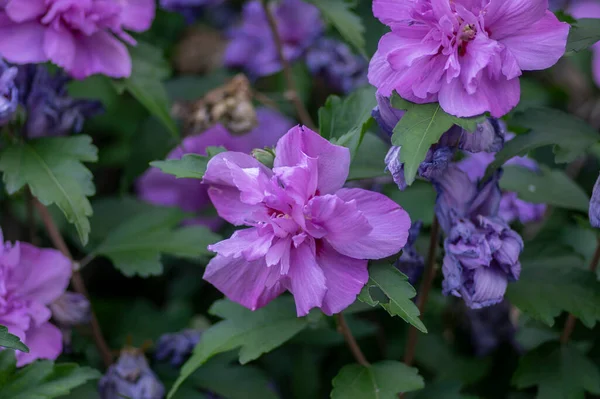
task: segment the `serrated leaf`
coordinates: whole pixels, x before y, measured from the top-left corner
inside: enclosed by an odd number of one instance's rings
[[[424,159],[430,147],[439,141],[440,137],[455,124],[456,124],[471,132],[475,130],[478,123],[482,121],[484,117],[460,118],[450,115],[443,111],[438,103],[416,104],[403,99],[394,92],[390,103],[395,108],[407,111],[393,130],[392,145],[401,146],[400,160],[404,165],[404,172],[407,184],[411,185],[416,178],[419,166]]]
[[[411,324],[424,333],[427,333],[427,329],[419,317],[420,313],[417,307],[411,300],[416,295],[416,291],[408,281],[407,277],[393,266],[381,264],[375,264],[369,268],[369,280],[366,287],[360,293],[358,299],[372,306],[379,304],[393,316],[399,316],[408,323]],[[389,303],[383,303],[375,301],[371,296],[369,291],[371,287],[378,287],[389,299]]]
[[[245,364],[278,347],[301,331],[308,325],[309,321],[307,317],[297,318],[294,302],[291,297],[279,297],[263,308],[253,312],[235,303],[225,300],[216,301],[211,308],[210,313],[224,319],[203,332],[202,339],[196,347],[190,359],[182,366],[179,377],[171,389],[167,398],[171,399],[183,382],[210,358],[217,354],[239,348],[239,360],[241,364]]]
[[[538,392],[536,398],[541,399],[570,398],[583,398],[586,392],[600,394],[600,371],[597,366],[583,355],[573,345],[558,345],[554,343],[548,343],[527,353],[520,359],[518,367],[513,376],[512,383],[520,389],[538,386]]]
[[[162,81],[170,76],[170,68],[160,49],[149,44],[138,41],[137,45],[133,46],[128,49],[132,59],[132,72],[129,78],[113,82],[118,91],[126,90],[134,97],[166,126],[170,134],[175,137],[179,136],[178,128],[170,114],[170,102],[164,85]]]
[[[174,208],[165,208],[155,207],[143,213],[134,215],[115,226],[105,239],[92,253],[96,255],[103,255],[109,258],[117,269],[127,276],[139,275],[145,277],[162,273],[161,254],[163,254],[192,259],[210,255],[207,246],[218,241],[220,237],[203,226],[193,226],[176,228],[186,215]]]
[[[559,163],[566,163],[572,161],[599,141],[598,132],[584,121],[576,117],[555,109],[535,108],[521,113],[517,113],[510,124],[531,130],[529,133],[518,135],[510,141],[506,142],[502,150],[497,153],[495,159],[488,167],[485,179],[490,176],[497,169],[514,156],[525,155],[530,151],[543,146],[554,145],[555,161]]]
[[[75,225],[80,239],[83,244],[87,244],[90,227],[88,217],[94,213],[87,197],[95,194],[92,174],[81,162],[97,162],[97,150],[89,136],[79,135],[71,137],[63,137],[43,138],[9,145],[0,154],[0,171],[4,172],[3,179],[7,192],[13,194],[28,184],[33,195],[44,205],[56,204],[65,215],[68,221]]]
[[[516,192],[519,198],[525,201],[536,203],[545,203],[553,206],[582,211],[587,213],[589,206],[589,197],[581,187],[567,176],[564,171],[557,169],[553,170],[541,164],[539,172],[533,171],[527,168],[515,165],[508,165],[503,168],[504,172],[500,181],[500,187],[505,190]]]
[[[332,380],[333,388],[331,395],[331,399],[397,399],[399,393],[418,390],[424,388],[424,382],[422,377],[418,374],[418,370],[407,366],[403,363],[396,361],[383,361],[367,367],[356,364],[348,365],[342,368],[336,377]]]
[[[554,319],[564,311],[572,313],[588,328],[592,328],[600,318],[600,285],[593,272],[577,267],[581,260],[575,257],[561,257],[556,258],[524,260],[519,281],[509,284],[507,291],[508,297],[512,304],[530,316],[543,322],[550,326],[554,325]]]
[[[19,337],[9,333],[8,328],[4,326],[0,325],[0,347],[11,349],[15,349],[29,354],[29,349],[24,343],[20,341]]]
[[[568,38],[566,51],[571,51],[578,52],[587,49],[599,41],[600,41],[600,19],[592,18],[577,19],[576,24],[571,27]]]
[[[368,86],[355,91],[343,99],[337,96],[329,96],[324,106],[319,109],[319,125],[320,134],[327,139],[338,144],[350,148],[353,158],[361,144],[368,127],[371,120],[371,112],[376,105],[375,88]]]
[[[16,362],[13,351],[1,351],[0,356],[0,363],[2,379],[0,386],[0,399],[53,399],[67,394],[72,390],[90,380],[98,379],[101,375],[98,371],[87,367],[81,367],[76,364],[55,364],[49,361],[38,361],[17,370],[15,366]]]
[[[365,47],[365,28],[359,15],[352,11],[356,3],[355,1],[343,0],[308,0],[319,8],[324,18],[332,24],[339,32],[344,39],[358,50],[362,55],[366,56]]]

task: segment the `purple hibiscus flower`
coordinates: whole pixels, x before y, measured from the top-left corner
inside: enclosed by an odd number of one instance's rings
[[[250,75],[254,77],[266,76],[280,71],[282,67],[269,24],[260,1],[254,0],[244,4],[242,24],[230,31],[231,40],[225,54],[225,64],[230,67],[236,67],[243,68]],[[299,0],[284,0],[272,4],[272,10],[283,45],[284,55],[288,61],[293,61],[299,58],[315,39],[320,36],[324,28],[318,9],[314,6]]]
[[[0,3],[0,51],[5,59],[16,64],[39,63],[50,61],[63,68],[77,80],[98,73],[117,78],[128,77],[131,73],[131,59],[126,46],[120,40],[135,46],[135,41],[124,29],[139,32],[147,30],[154,19],[155,5],[153,0],[5,0]]]
[[[381,259],[399,252],[406,243],[411,222],[407,213],[397,204],[382,194],[360,189],[342,189],[349,173],[350,153],[347,148],[331,144],[317,133],[297,125],[279,140],[272,171],[248,155],[236,152],[221,153],[210,160],[203,181],[210,186],[208,193],[220,216],[234,225],[251,227],[234,232],[231,238],[210,246],[210,250],[217,253],[207,266],[204,278],[233,300],[252,310],[258,309],[288,289],[294,295],[298,317],[306,315],[311,308],[319,307],[328,315],[340,312],[352,303],[368,279],[367,264],[369,259]]]
[[[570,6],[569,11],[574,18],[600,18],[600,1],[596,0],[586,0],[582,1],[576,1]],[[600,88],[600,42],[597,42],[592,48],[593,53],[592,70],[595,82]]]
[[[498,185],[499,173],[487,182],[479,187],[454,163],[434,182],[438,195],[436,206],[436,213],[442,228],[447,235],[444,243],[445,253],[442,269],[444,276],[443,291],[446,295],[451,294],[463,298],[467,306],[476,309],[492,305],[502,301],[508,282],[518,280],[521,269],[519,255],[523,248],[523,242],[520,236],[508,226],[506,222],[498,216],[501,193]]]
[[[286,131],[293,126],[292,122],[278,112],[265,108],[257,109],[258,126],[245,135],[233,135],[221,125],[216,125],[200,134],[189,136],[184,139],[182,145],[176,148],[168,154],[167,159],[180,159],[185,153],[206,154],[206,148],[210,146],[222,146],[229,150],[249,153],[252,149],[273,146],[282,135]],[[207,208],[210,204],[206,186],[201,184],[197,179],[178,179],[171,175],[165,174],[157,168],[151,168],[138,179],[136,185],[138,196],[145,201],[153,204],[165,206],[176,206],[187,212],[198,213]],[[216,229],[222,225],[222,220],[216,217],[198,216],[185,222],[191,224],[204,224]]]
[[[380,94],[390,96],[395,89],[402,98],[418,103],[439,102],[444,111],[460,117],[479,115],[489,111],[493,117],[500,117],[507,113],[518,103],[520,96],[519,78],[523,70],[539,70],[548,68],[556,63],[565,51],[569,25],[561,22],[549,11],[547,0],[409,0],[403,1],[373,0],[373,14],[392,29],[383,36],[369,67],[369,82],[378,88]]]
[[[55,326],[49,322],[52,313],[48,306],[63,294],[68,285],[72,270],[71,262],[57,250],[51,249],[41,249],[25,242],[4,242],[2,233],[0,229],[0,309],[0,325],[6,326],[9,332],[19,337],[30,349],[30,353],[16,352],[17,366],[21,367],[38,359],[56,359],[62,351],[62,338],[61,331]]]

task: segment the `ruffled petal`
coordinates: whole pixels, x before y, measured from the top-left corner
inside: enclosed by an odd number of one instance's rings
[[[493,267],[481,267],[473,272],[473,286],[468,291],[465,287],[460,291],[467,305],[474,309],[482,308],[488,306],[501,302],[503,299],[508,283],[505,273],[498,269]]]
[[[325,295],[327,290],[326,281],[324,273],[319,266],[315,258],[315,246],[314,241],[301,243],[297,248],[293,248],[291,252],[291,261],[289,270],[286,281],[289,289],[294,296],[298,317],[305,316],[312,308],[321,307]]]
[[[373,10],[373,15],[377,18],[384,24],[389,26],[393,29],[396,25],[406,25],[412,19],[411,12],[414,7],[415,0],[407,0],[400,2],[396,0],[374,0],[372,8]]]
[[[361,189],[341,189],[335,194],[346,202],[355,201],[358,209],[366,218],[373,229],[370,233],[364,235],[353,243],[351,247],[345,248],[344,254],[358,259],[381,259],[396,254],[403,248],[407,241],[411,224],[410,218],[407,212],[395,202],[382,194]]]
[[[278,274],[277,268],[273,267],[267,267],[263,258],[253,261],[247,261],[242,258],[225,257],[218,255],[210,261],[206,268],[203,278],[212,284],[230,299],[252,310],[255,310],[264,306],[273,299],[282,293],[285,289],[279,282],[279,277],[272,278],[272,274]]]
[[[549,68],[553,65],[564,55],[570,26],[566,23],[560,22],[552,12],[546,11],[545,15],[542,19],[525,29],[519,30],[510,35],[505,37],[501,41],[516,59],[521,70],[541,70]]]
[[[325,314],[330,315],[341,312],[353,303],[369,278],[367,268],[368,261],[349,257],[343,255],[338,252],[326,242],[322,241],[317,251],[317,262],[324,273],[327,285],[327,291],[323,300],[322,309]]]
[[[21,241],[20,246],[21,251],[19,265],[12,270],[8,284],[9,291],[18,292],[20,297],[24,299],[28,299],[43,304],[49,304],[63,294],[67,287],[72,273],[72,265],[70,260],[57,250],[51,249],[42,249]]]
[[[59,356],[62,351],[63,346],[62,341],[62,333],[58,328],[50,323],[45,323],[39,326],[30,328],[26,333],[26,336],[24,342],[29,348],[31,352],[27,353],[16,351],[17,367],[21,367],[39,359],[55,360]]]
[[[249,228],[235,231],[230,238],[208,246],[209,250],[215,252],[224,257],[232,257],[237,258],[242,257],[248,261],[253,261],[265,256],[271,247],[274,236],[272,229],[268,228]]]
[[[115,78],[125,78],[130,76],[132,66],[130,56],[126,46],[111,34],[105,31],[100,31],[90,36],[78,35],[76,39],[76,51],[75,58],[73,62],[73,68],[67,71],[76,79],[83,79],[94,74],[103,74]],[[58,59],[50,59],[58,64],[62,61]]]
[[[303,163],[305,155],[311,158],[317,158],[318,181],[317,188],[321,194],[333,193],[342,187],[345,183],[349,172],[350,158],[350,152],[348,148],[332,144],[317,133],[303,126],[296,126],[280,139],[276,147],[276,156],[274,162],[274,167],[293,166],[299,165]]]
[[[69,30],[62,28],[56,29],[47,29],[44,36],[44,51],[48,56],[51,59],[58,65],[67,70],[71,70],[73,67],[73,63],[75,59],[76,47],[75,39],[72,33]]]
[[[155,4],[154,0],[120,0],[121,10],[121,18],[124,29],[125,28],[133,31],[140,32],[144,31],[150,28],[155,15]]]
[[[489,33],[491,38],[495,40],[500,40],[516,32],[527,29],[545,16],[549,6],[547,0],[491,0],[484,13],[485,28]]]
[[[46,0],[30,0],[26,1],[12,0],[4,7],[5,11],[12,21],[19,23],[36,19],[45,13],[47,9]]]
[[[48,57],[43,50],[44,36],[46,28],[37,21],[33,21],[21,23],[17,23],[11,20],[5,12],[0,12],[0,37],[3,37],[0,41],[0,55],[8,61],[19,64],[32,63],[41,63],[47,61]]]

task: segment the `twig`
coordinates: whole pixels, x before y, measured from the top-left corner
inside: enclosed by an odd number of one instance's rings
[[[50,238],[54,246],[65,256],[70,259],[73,265],[75,265],[73,258],[63,238],[47,208],[36,199],[34,197],[33,202],[41,217]],[[90,323],[92,330],[92,334],[96,345],[102,357],[105,367],[112,365],[113,356],[109,347],[104,338],[98,320],[92,310]],[[78,270],[74,270],[72,275],[71,282],[75,291],[89,298],[89,296],[82,277]]]
[[[436,271],[435,266],[436,254],[440,230],[438,219],[434,216],[431,228],[429,248],[425,272],[419,291],[417,299],[417,306],[420,312],[420,318],[423,315],[428,296],[434,281]],[[418,334],[417,330],[414,326],[410,326],[407,342],[405,350],[404,363],[409,366],[413,364],[418,338]]]
[[[277,28],[277,23],[272,13],[267,4],[267,0],[262,0],[262,5],[270,28],[272,33],[282,67],[287,86],[287,91],[286,96],[293,104],[300,120],[302,124],[315,131],[315,125],[313,121],[298,94],[293,75],[292,69],[289,62],[285,57],[283,44]]]
[[[359,364],[365,367],[370,367],[370,364],[362,352],[351,331],[348,326],[342,313],[336,314],[336,319],[338,326],[338,330],[344,337],[354,357]]]
[[[562,333],[560,340],[561,344],[567,344],[574,329],[576,322],[576,318],[573,314],[569,314]],[[590,271],[596,272],[598,265],[600,261],[600,239],[598,239],[596,249],[593,256],[589,266]]]

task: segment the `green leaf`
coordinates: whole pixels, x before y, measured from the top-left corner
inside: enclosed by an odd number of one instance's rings
[[[157,167],[165,173],[173,175],[179,178],[189,178],[202,179],[206,169],[209,159],[218,153],[226,151],[223,147],[208,147],[207,152],[208,156],[193,154],[186,154],[180,159],[173,159],[162,161],[155,161],[150,163],[151,166]]]
[[[440,382],[428,383],[425,389],[415,393],[408,397],[410,399],[477,399],[477,397],[468,395],[464,395],[460,393],[462,386],[460,383],[453,381],[442,381]]]
[[[541,164],[539,172],[533,171],[527,168],[515,165],[509,165],[504,168],[504,172],[500,181],[501,188],[508,191],[513,191],[517,193],[519,198],[525,201],[536,203],[544,203],[554,206],[587,212],[589,207],[589,197],[581,187],[567,176],[562,170],[556,169],[553,170]]]
[[[92,215],[93,211],[87,197],[94,195],[95,191],[92,174],[81,162],[97,162],[97,150],[89,136],[80,135],[71,137],[63,137],[43,138],[10,145],[0,153],[0,171],[4,172],[3,178],[7,192],[12,195],[27,184],[30,188],[33,195],[44,205],[56,204],[62,211],[69,222],[75,225],[80,239],[83,244],[87,243],[90,230],[90,225],[87,217]]]
[[[424,388],[424,382],[422,377],[418,374],[418,370],[407,366],[403,363],[396,361],[383,361],[366,367],[356,364],[348,365],[342,368],[336,377],[332,380],[333,388],[331,395],[331,399],[397,399],[399,393],[418,390]]]
[[[161,50],[147,43],[138,41],[137,46],[128,47],[132,60],[132,72],[129,78],[119,81],[115,81],[114,84],[118,91],[126,90],[132,95],[166,126],[169,132],[175,137],[179,136],[178,128],[170,114],[170,102],[164,85],[162,81],[170,76],[170,69],[169,64],[163,55]]]
[[[584,356],[572,345],[558,345],[554,343],[548,343],[527,353],[520,359],[518,367],[513,376],[512,383],[520,389],[538,386],[537,399],[570,398],[583,398],[586,391],[595,394],[600,394],[600,371],[596,365]]]
[[[431,184],[421,181],[416,181],[412,186],[403,191],[398,190],[395,185],[390,185],[384,189],[384,193],[393,200],[404,208],[408,213],[412,220],[421,220],[425,226],[431,225],[433,220],[436,198],[436,194],[435,190]]]
[[[572,313],[586,326],[591,329],[600,318],[600,285],[593,272],[577,267],[581,260],[575,257],[557,257],[544,259],[522,260],[523,266],[519,281],[509,284],[507,294],[511,302],[522,311],[550,326],[554,325],[554,318],[564,311]]]
[[[96,255],[106,255],[122,273],[128,276],[138,275],[145,277],[162,273],[161,254],[165,254],[192,259],[210,255],[207,246],[218,241],[220,237],[203,226],[195,226],[176,228],[186,215],[174,208],[162,208],[156,207],[148,211],[123,220],[111,231],[103,242],[92,253]]]
[[[360,300],[372,306],[379,304],[393,316],[399,316],[407,322],[411,324],[424,333],[427,333],[427,329],[419,317],[420,313],[417,307],[411,300],[416,295],[416,291],[410,284],[407,277],[393,266],[384,264],[375,264],[369,268],[369,281],[359,296]],[[389,303],[380,303],[376,301],[370,296],[370,287],[378,287],[389,299]]]
[[[0,347],[11,349],[15,349],[29,354],[29,349],[24,343],[20,341],[19,337],[9,333],[7,327],[0,325]]]
[[[568,38],[566,51],[571,51],[578,52],[589,48],[600,40],[600,19],[592,18],[585,18],[581,19],[578,19],[575,25],[571,27]]]
[[[339,32],[343,38],[357,49],[361,54],[366,56],[365,45],[365,36],[364,38],[365,29],[363,22],[359,16],[351,10],[356,6],[356,1],[350,0],[308,0],[319,8],[324,18],[332,24]]]
[[[555,109],[535,108],[522,113],[517,113],[510,124],[531,130],[529,133],[518,135],[510,141],[506,142],[502,150],[497,153],[494,161],[488,167],[485,179],[493,174],[493,172],[514,156],[525,155],[530,151],[543,146],[554,145],[555,161],[559,163],[567,163],[572,161],[598,142],[598,132],[584,121],[576,117]]]
[[[1,351],[0,358],[0,399],[53,399],[67,394],[72,390],[90,380],[98,379],[101,375],[98,371],[87,367],[81,367],[76,364],[55,364],[49,361],[39,361],[17,370],[13,351]]]
[[[389,145],[373,133],[367,132],[355,156],[352,160],[349,173],[348,180],[368,179],[390,175],[385,170],[385,166],[384,159],[389,149]]]
[[[217,301],[210,309],[210,313],[225,319],[204,331],[202,339],[195,349],[191,357],[183,366],[179,377],[169,392],[168,399],[172,398],[175,393],[183,382],[209,359],[217,354],[239,348],[239,360],[241,364],[245,364],[278,347],[301,331],[308,325],[309,321],[307,317],[299,318],[296,315],[295,303],[291,297],[279,297],[263,308],[253,312],[239,305],[226,300]]]
[[[404,172],[407,184],[411,185],[416,178],[419,166],[424,159],[430,147],[439,141],[440,137],[455,124],[459,125],[469,132],[475,131],[477,124],[482,121],[483,117],[465,118],[460,118],[450,115],[443,111],[438,103],[415,104],[403,99],[395,93],[391,98],[392,107],[407,111],[393,130],[392,145],[401,146],[400,160],[404,165]]]
[[[338,144],[350,148],[352,155],[355,155],[360,145],[372,119],[371,116],[372,109],[376,106],[375,87],[368,86],[355,91],[343,99],[337,96],[329,96],[324,107],[319,108],[319,120],[320,134],[327,139]]]

